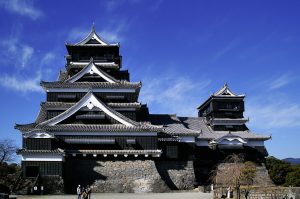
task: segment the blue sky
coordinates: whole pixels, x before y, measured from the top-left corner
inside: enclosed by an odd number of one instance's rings
[[[252,131],[273,136],[266,144],[269,153],[279,158],[292,157],[300,157],[300,90],[298,86],[300,82],[300,25],[300,1],[253,0],[249,1],[213,1],[184,0],[180,1],[166,0],[122,0],[82,1],[76,0],[64,1],[54,0],[44,1],[12,0],[8,1],[0,0],[0,85],[1,93],[0,132],[1,138],[12,138],[19,146],[21,142],[21,134],[13,128],[15,123],[29,123],[34,121],[39,109],[40,102],[45,100],[45,94],[39,85],[40,80],[53,81],[57,79],[59,70],[64,68],[65,42],[75,42],[86,36],[94,21],[98,34],[111,43],[120,42],[123,59],[123,68],[130,71],[132,81],[143,81],[140,101],[148,104],[151,113],[176,113],[182,116],[196,116],[196,109],[209,95],[223,86],[226,81],[233,91],[239,94],[246,94],[246,111],[245,116],[250,118],[248,125]]]

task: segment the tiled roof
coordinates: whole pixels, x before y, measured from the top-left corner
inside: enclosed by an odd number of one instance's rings
[[[67,132],[72,132],[76,133],[76,131],[85,132],[158,132],[162,131],[162,128],[151,125],[144,125],[132,126],[132,127],[121,124],[102,125],[80,124],[57,124],[59,125],[47,126],[43,126],[42,129],[52,132],[62,131]]]
[[[69,108],[75,104],[75,103],[58,102],[45,102],[41,104],[43,105],[42,106],[47,109],[48,108],[65,108],[63,109]],[[107,103],[108,106],[116,108],[116,107],[121,108],[140,108],[141,106],[141,104],[137,102],[132,102],[134,103]]]
[[[99,44],[90,44],[86,45],[86,44],[81,45],[71,44],[67,43],[66,46],[69,47],[75,46],[86,47],[99,47]],[[112,44],[108,45],[101,45],[101,47],[110,47],[119,46],[119,44]]]
[[[41,86],[45,88],[129,88],[140,89],[141,85],[142,86],[141,82],[132,82],[122,81],[119,83],[100,82],[79,82],[69,83],[54,81],[56,82],[49,82],[41,81]]]
[[[200,132],[201,131],[186,128],[176,115],[160,114],[150,114],[150,120],[152,124],[157,125],[163,125],[164,130],[163,132],[170,135],[185,135],[198,136]]]
[[[145,124],[141,124],[137,126],[130,127],[122,124],[107,124],[103,125],[91,124],[59,124],[52,126],[40,126],[38,127],[36,123],[31,123],[33,124],[17,125],[14,127],[22,132],[26,132],[31,131],[36,129],[43,130],[49,132],[74,132],[76,135],[76,131],[83,132],[160,132],[163,130],[162,127],[158,126],[151,125]]]
[[[218,96],[229,97],[227,96],[234,97],[243,97],[246,95],[238,95],[232,92],[227,83],[225,83],[223,87],[212,95],[214,96]]]
[[[28,124],[15,124],[14,128],[20,130],[22,132],[26,132],[34,129],[37,124],[38,123],[30,123]]]
[[[44,153],[51,154],[64,154],[64,150],[63,150],[59,148],[58,149],[52,150],[37,150],[21,149],[17,150],[17,154],[22,154],[22,155],[26,154],[39,153],[46,154]]]
[[[229,131],[213,131],[206,125],[204,117],[180,117],[179,119],[184,123],[186,127],[198,131],[196,130],[201,131],[200,136],[199,134],[198,139],[206,139],[208,140],[221,138],[229,133]],[[260,140],[266,140],[270,139],[270,136],[267,136],[254,133],[248,130],[246,131],[231,131],[232,136],[238,136],[245,139]]]
[[[65,109],[69,108],[75,104],[75,101],[74,103],[62,102],[43,102],[41,105],[42,107],[46,109],[53,108],[61,108]]]
[[[119,65],[113,62],[109,63],[103,62],[104,63],[98,62],[95,61],[95,65],[99,67],[97,68],[113,68],[118,69],[119,67]],[[69,70],[71,68],[83,68],[89,63],[87,62],[70,62],[68,66]]]
[[[125,124],[127,121],[129,126],[130,125],[136,126],[139,124],[135,121],[134,121],[120,113],[109,107],[99,99],[95,96],[94,96],[92,92],[88,92],[85,96],[72,106],[60,114],[54,117],[39,124],[37,125],[40,127],[45,125],[46,126],[50,124],[51,125],[54,121],[54,124],[58,123],[62,121],[64,117],[69,117],[80,109],[81,109],[84,103],[90,102],[91,104],[91,100],[95,100],[103,107],[103,111],[107,114],[107,112],[113,114],[113,116],[108,116],[111,117],[115,116],[118,118],[113,118],[119,121],[118,119],[123,120],[122,124],[125,120]]]
[[[271,138],[270,136],[267,136],[259,134],[254,133],[250,131],[231,131],[233,132],[229,132],[234,136],[238,136],[244,139],[257,140],[267,140]],[[229,131],[214,131],[213,133],[207,134],[209,133],[205,134],[206,133],[200,134],[201,135],[197,138],[204,139],[218,139],[224,136],[228,135]]]
[[[67,71],[60,71],[59,75],[58,80],[59,81],[61,82],[66,80],[68,78],[68,74]]]
[[[178,117],[178,118],[186,128],[202,132],[210,132],[210,130],[207,125],[206,126],[205,119],[202,117]]]
[[[102,39],[96,32],[95,29],[94,24],[89,34],[83,39],[75,44],[73,45],[76,46],[84,46],[93,45],[100,46],[98,45],[103,46],[108,46],[119,45],[117,44],[110,44]],[[91,40],[95,41],[92,44],[88,42]]]
[[[86,74],[92,71],[100,76],[108,82],[115,83],[120,83],[120,80],[118,80],[108,74],[100,68],[95,65],[92,57],[90,61],[82,70],[81,70],[73,76],[65,80],[65,82],[72,83],[76,81],[82,77]]]
[[[125,154],[129,155],[142,154],[160,154],[163,152],[160,150],[66,150],[66,153],[73,154],[73,153],[78,154],[78,153],[83,154],[108,154],[106,155],[113,154]]]
[[[46,109],[42,106],[41,106],[38,114],[35,121],[36,124],[40,123],[46,120],[47,118],[47,113]]]
[[[149,131],[153,131],[158,132],[163,129],[160,127],[145,123],[139,123],[128,118],[113,109],[98,99],[90,92],[89,92],[79,101],[77,103],[67,104],[68,106],[71,105],[71,107],[67,108],[64,112],[55,117],[45,121],[46,113],[45,109],[43,105],[41,106],[41,110],[35,123],[24,125],[16,125],[15,128],[21,130],[19,131],[25,132],[30,131],[36,129],[41,129],[47,131],[89,131],[110,132],[129,131],[134,132],[144,131],[142,132]],[[63,125],[57,124],[65,117],[69,114],[74,114],[71,112],[76,111],[82,106],[81,104],[87,100],[91,100],[93,97],[98,100],[97,102],[101,104],[108,112],[112,114],[131,125],[118,124],[108,125],[97,125],[75,124],[67,124]],[[54,103],[47,103],[53,105],[60,104],[64,105],[66,104],[56,102]]]
[[[88,132],[150,132],[148,131],[157,132],[162,132],[170,135],[179,136],[197,136],[197,139],[207,140],[218,139],[224,136],[228,135],[229,131],[213,131],[207,126],[203,117],[177,117],[176,115],[160,114],[150,114],[150,121],[152,125],[144,124],[139,125],[134,127],[128,127],[124,125],[119,124],[107,125],[97,125],[75,124],[63,124],[51,126],[46,126],[41,128],[47,131],[60,131],[73,132],[75,131]],[[248,130],[246,131],[232,131],[230,132],[232,136],[238,136],[244,139],[253,140],[266,140],[270,139],[270,136],[263,135],[254,133]],[[22,131],[27,131],[34,128],[36,124],[32,124],[24,125],[16,125],[16,128]]]
[[[124,108],[122,107],[126,108],[124,107],[128,108],[130,107],[131,108],[139,108],[141,107],[141,103],[135,102],[131,103],[107,103],[108,106],[113,107],[120,107]]]

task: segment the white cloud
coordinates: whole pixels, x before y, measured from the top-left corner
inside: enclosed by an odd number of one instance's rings
[[[28,61],[32,57],[34,50],[32,47],[28,46],[23,46],[21,52],[21,66],[24,68],[26,65]]]
[[[113,19],[113,21],[107,24],[106,23],[105,29],[102,29],[98,30],[96,26],[96,31],[99,36],[106,42],[111,43],[115,43],[123,41],[123,37],[121,35],[128,27],[128,23],[123,20],[119,20],[117,24]],[[71,30],[67,37],[69,41],[71,41],[73,43],[79,42],[87,36],[91,30],[92,29],[86,29],[82,27],[76,27],[72,29]]]
[[[32,47],[22,43],[16,38],[9,38],[11,39],[3,40],[0,44],[1,50],[6,60],[3,61],[12,60],[15,66],[15,67],[19,67],[23,68],[26,67],[27,64],[30,59],[31,59],[34,52],[34,50]]]
[[[294,78],[289,74],[284,74],[279,77],[270,81],[269,83],[269,87],[271,90],[278,89],[285,86],[291,82],[292,82]]]
[[[300,105],[298,104],[291,103],[288,101],[281,100],[277,98],[270,100],[263,99],[265,100],[258,100],[250,101],[246,108],[247,108],[246,114],[250,117],[250,124],[254,127],[261,129],[287,128],[300,127]]]
[[[163,0],[156,0],[155,2],[154,0],[150,8],[151,11],[155,11],[159,9],[159,8],[163,2]]]
[[[175,113],[180,115],[187,116],[196,115],[197,112],[196,107],[204,100],[199,97],[203,95],[203,90],[210,84],[210,80],[206,79],[201,80],[196,83],[188,78],[175,75],[172,75],[164,78],[157,78],[145,80],[146,83],[143,86],[141,90],[141,96],[140,96],[142,103],[148,103],[151,111],[152,107],[155,112],[164,113]]]
[[[41,60],[41,65],[44,66],[42,65],[47,65],[51,63],[55,58],[55,54],[51,52],[48,52],[48,54],[47,52]]]
[[[71,29],[71,30],[68,35],[67,38],[67,40],[69,40],[73,42],[79,42],[77,41],[81,40],[87,36],[90,30],[88,30],[82,27],[78,27]]]
[[[237,45],[238,41],[237,39],[233,40],[229,43],[229,44],[218,51],[216,53],[213,57],[212,60],[215,61],[219,60],[222,57],[229,52]]]
[[[290,90],[284,90],[284,93],[280,88],[288,85],[293,81],[297,80],[296,77],[289,73],[279,76],[268,79],[263,81],[257,81],[255,87],[259,87],[259,89],[255,89],[252,94],[253,98],[249,98],[246,102],[246,110],[245,115],[250,117],[250,121],[249,126],[263,130],[267,130],[274,131],[279,130],[283,128],[289,128],[300,127],[300,104],[287,92]]]
[[[143,1],[141,0],[105,0],[107,1],[103,1],[103,5],[106,11],[109,12],[115,11],[117,9],[126,4],[126,6],[131,5],[137,4]],[[160,0],[159,0],[157,1],[162,1]]]
[[[7,10],[13,13],[20,14],[18,15],[26,16],[34,20],[35,20],[42,16],[43,12],[39,10],[33,6],[32,1],[24,0],[0,0],[0,6],[2,6]]]
[[[109,12],[114,10],[120,6],[123,2],[124,1],[112,0],[107,0],[107,2],[106,0],[104,4],[106,11],[107,11]]]
[[[3,87],[19,92],[23,93],[32,92],[42,92],[43,90],[39,84],[40,82],[41,76],[39,72],[36,76],[36,77],[29,79],[23,79],[16,76],[12,76],[6,75],[0,77],[0,85]]]
[[[18,36],[12,36],[8,39],[0,40],[0,56],[4,58],[0,60],[2,66],[9,68],[10,74],[0,74],[0,86],[6,88],[17,91],[22,94],[32,92],[41,92],[42,90],[39,83],[42,77],[49,77],[52,73],[51,69],[43,68],[43,73],[41,72],[41,68],[50,64],[55,58],[55,54],[52,52],[42,53],[38,53],[38,56],[42,58],[40,59],[33,56],[35,51],[32,47],[24,43],[19,40]],[[29,78],[25,78],[19,74],[25,74],[30,71],[38,71],[35,77]]]
[[[104,39],[103,40],[110,42],[114,42],[118,41],[118,43],[121,39],[119,34],[118,36],[118,33],[110,31],[104,30],[105,31],[101,31],[99,35],[102,36],[100,37]]]

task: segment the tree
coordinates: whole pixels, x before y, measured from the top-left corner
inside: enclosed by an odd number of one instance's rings
[[[240,199],[240,189],[242,173],[243,164],[243,157],[239,155],[234,154],[229,156],[227,156],[229,157],[225,160],[226,164],[223,164],[217,168],[214,178],[215,184],[219,185],[223,185],[231,187],[234,187],[237,193],[237,195],[238,199]]]
[[[5,163],[5,162],[9,162],[13,160],[14,159],[14,155],[16,151],[16,147],[13,142],[14,141],[7,139],[3,139],[5,140],[0,140],[0,163],[1,165]]]
[[[252,162],[248,161],[244,163],[242,169],[242,174],[241,179],[243,186],[244,184],[243,190],[245,198],[248,199],[248,195],[249,195],[251,188],[252,190],[252,185],[254,184],[254,180],[256,176],[256,170],[257,172],[256,165]]]
[[[239,155],[234,154],[229,156],[226,160],[226,164],[222,164],[218,166],[217,170],[215,171],[214,180],[216,185],[220,185],[223,186],[223,185],[235,188],[237,196],[238,199],[240,199],[240,195],[241,191],[242,190],[245,195],[245,198],[248,198],[250,191],[253,187],[254,181],[260,181],[258,175],[257,177],[256,171],[257,171],[255,163],[251,162],[245,162],[244,164],[244,158],[240,155]]]
[[[13,183],[15,182],[16,178],[15,174],[20,170],[20,167],[15,163],[8,164],[12,161],[13,161],[16,150],[16,146],[14,144],[12,140],[4,139],[5,140],[0,140],[0,192],[8,192],[8,191]]]
[[[270,177],[274,183],[274,184],[279,185],[283,185],[285,182],[286,177],[288,173],[292,171],[291,165],[288,163],[275,158],[271,156],[266,159],[266,167],[270,176]]]
[[[290,186],[299,187],[300,185],[300,165],[297,165],[292,167],[292,171],[288,173],[287,173],[285,181],[285,186]]]

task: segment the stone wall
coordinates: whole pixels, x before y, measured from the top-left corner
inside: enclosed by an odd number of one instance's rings
[[[248,199],[300,199],[300,188],[298,187],[269,187],[265,188],[258,188],[250,191],[250,193]]]
[[[65,184],[68,192],[75,192],[77,184],[81,184],[82,186],[91,185],[94,192],[132,192],[136,193],[155,192],[167,192],[173,190],[189,190],[193,189],[195,180],[194,174],[193,161],[169,161],[137,160],[115,161],[97,161],[87,160],[77,161],[73,161],[69,161],[66,166],[66,175]]]
[[[248,195],[247,199],[300,199],[300,187],[282,187],[270,186],[268,187],[257,187],[250,189],[249,195]],[[214,190],[214,198],[227,198],[226,196],[227,192],[226,188],[218,188]],[[241,190],[241,199],[245,199],[245,191],[242,187]],[[237,198],[236,195],[236,191],[234,191],[233,194],[233,198]]]

